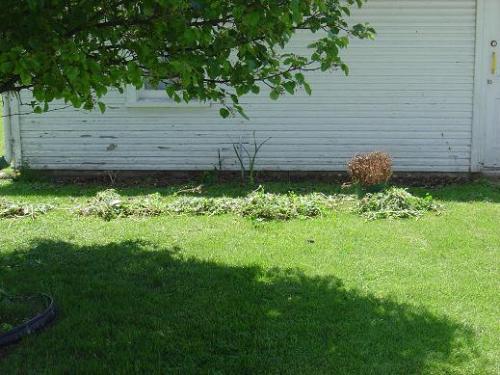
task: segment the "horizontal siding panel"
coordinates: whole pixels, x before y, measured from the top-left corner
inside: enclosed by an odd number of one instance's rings
[[[430,113],[428,112],[437,110],[441,113],[460,113],[471,114],[471,109],[459,104],[442,103],[424,104],[403,103],[385,104],[338,104],[334,103],[304,103],[304,110],[326,114],[331,111],[337,114],[366,113],[372,113],[377,110],[380,116],[386,113],[404,112],[416,117],[415,112]],[[266,103],[247,103],[245,107],[246,111],[251,115],[264,114],[282,114],[281,107],[285,102],[274,101]],[[118,113],[112,113],[111,109],[109,115],[119,115],[124,112],[119,109]],[[168,109],[169,112],[178,111],[183,109]],[[208,115],[205,113],[198,113],[201,115]],[[380,111],[382,105],[384,110]],[[105,118],[108,116],[104,116],[100,118]]]
[[[191,131],[187,130],[173,131],[150,131],[146,132],[139,130],[121,132],[104,130],[99,132],[98,138],[103,139],[124,139],[129,138],[139,141],[142,139],[162,139],[167,138],[174,139],[199,138],[204,140],[213,138],[220,139],[221,137],[238,138],[240,135],[249,139],[252,137],[252,132],[238,130],[218,132],[210,131]],[[282,139],[292,139],[297,137],[301,139],[333,138],[345,137],[346,132],[342,132],[333,130],[329,131],[309,130],[291,131],[263,129],[259,131],[259,138],[266,138],[270,137]],[[390,138],[395,140],[411,138],[416,139],[442,138],[447,139],[470,139],[470,132],[423,132],[421,131],[409,132],[399,129],[390,133]],[[49,131],[32,137],[33,140],[43,138],[51,140],[55,138],[61,139],[90,138],[94,138],[94,136],[85,132],[74,131],[72,132],[62,131],[58,132],[54,131]],[[377,130],[366,132],[356,132],[356,138],[369,139],[375,139],[389,135]],[[25,140],[32,138],[24,135],[22,136]]]
[[[70,151],[76,153],[108,150],[110,145],[113,145],[113,151],[125,150],[134,152],[142,150],[144,144],[136,143],[111,142],[105,143],[83,143],[75,145],[55,144],[48,142],[43,143],[39,142],[34,142],[30,144],[30,154],[36,152],[42,152],[46,155],[55,155],[59,152],[66,154]],[[352,156],[352,146],[347,144],[335,145],[334,148],[328,145],[318,145],[313,149],[308,145],[301,144],[297,145],[282,143],[281,140],[271,139],[265,144],[272,145],[270,149],[264,149],[260,152],[289,152],[293,151],[298,152],[347,152]],[[384,146],[385,151],[391,150],[396,153],[410,152],[417,153],[421,155],[423,151],[428,151],[435,154],[440,153],[447,155],[449,150],[443,152],[442,148],[439,144],[435,145],[408,145],[393,144]],[[232,143],[229,141],[218,144],[210,144],[202,143],[191,146],[190,150],[194,152],[202,151],[213,155],[219,150],[233,152]],[[164,150],[175,152],[186,152],[186,146],[175,142],[169,145],[165,145],[160,139],[156,144],[152,143],[149,152],[154,152]],[[466,153],[470,151],[470,146],[466,145],[454,145],[450,144],[450,149],[454,152],[462,152]],[[368,146],[364,146],[369,150]]]
[[[351,145],[354,153],[356,153],[360,147],[378,149],[384,146],[395,145],[436,145],[441,146],[444,151],[455,145],[463,145],[470,146],[470,140],[465,138],[453,139],[447,139],[442,137],[429,139],[403,138],[396,141],[389,137],[372,139],[368,143],[366,138],[349,138],[345,137],[339,138],[302,138],[294,136],[289,138],[281,137],[279,139],[280,144],[291,145],[307,145],[310,147],[321,145]],[[102,138],[82,138],[76,139],[72,142],[67,139],[53,139],[35,138],[26,140],[25,144],[28,148],[33,145],[40,144],[66,145],[71,144],[121,144],[125,145],[129,144],[144,145],[145,149],[153,145],[178,145],[185,147],[187,156],[191,148],[198,144],[223,145],[231,145],[239,140],[227,137],[213,138],[167,138],[159,140],[158,138],[143,138],[139,139],[129,138],[124,139]]]
[[[153,164],[149,163],[145,164],[118,164],[106,163],[102,164],[98,162],[89,162],[84,164],[74,164],[68,163],[62,164],[33,163],[29,164],[29,168],[40,170],[72,170],[76,171],[80,170],[85,171],[91,170],[100,171],[112,171],[116,170],[133,171],[200,171],[213,170],[214,165],[205,164],[187,165],[183,163],[179,164]],[[256,170],[265,171],[315,171],[319,172],[328,171],[340,171],[345,170],[345,164],[342,163],[338,164],[316,165],[312,168],[310,163],[304,166],[299,164],[283,165],[274,163],[270,165],[261,165],[256,166]],[[469,172],[469,165],[455,166],[446,166],[436,165],[417,166],[402,164],[404,165],[397,165],[393,168],[397,172],[441,172],[445,171],[450,173],[457,172]]]
[[[108,164],[118,165],[123,164],[133,165],[140,164],[147,165],[147,163],[168,165],[172,163],[178,165],[182,163],[186,165],[194,165],[205,164],[210,170],[216,165],[216,161],[210,164],[205,157],[174,157],[170,156],[166,157],[157,156],[155,157],[127,157],[121,158],[113,157],[109,157],[104,161],[89,162],[91,163]],[[307,166],[316,158],[294,158],[278,157],[266,158],[264,157],[259,159],[256,165],[292,164]],[[79,163],[84,164],[81,157],[32,157],[32,163],[37,164],[51,164],[53,165],[70,163],[77,164]],[[467,159],[440,159],[433,164],[436,166],[463,166],[468,164]],[[330,165],[332,164],[345,166],[347,162],[342,158],[337,158],[329,157],[315,163],[318,165]],[[420,166],[427,166],[428,159],[401,158],[399,163],[405,162],[405,165]],[[226,166],[237,166],[237,160],[233,159],[232,161],[226,162]]]
[[[84,162],[86,157],[102,158],[109,162],[111,156],[117,160],[127,160],[133,150],[128,148],[118,148],[112,151],[106,151],[104,148],[100,151],[94,151],[82,149],[60,149],[52,151],[51,158],[60,158],[71,157]],[[385,151],[391,151],[392,156],[400,160],[417,158],[422,159],[433,159],[435,158],[457,160],[468,160],[467,152],[427,152],[423,157],[421,152],[415,152],[387,150]],[[351,151],[342,151],[330,149],[329,151],[307,150],[300,151],[303,158],[328,158],[335,157],[347,160],[353,156]],[[152,150],[148,153],[143,153],[142,156],[148,158],[154,158],[158,157],[167,158],[186,158],[186,150],[173,151],[165,148],[162,149]],[[217,159],[213,156],[218,154],[216,149],[206,151],[190,150],[190,157],[202,157],[213,161],[217,165]],[[279,156],[285,151],[293,151],[289,149],[281,150],[274,149],[271,151],[263,151],[259,153],[259,158],[264,159],[281,159]],[[233,150],[228,148],[219,149],[223,158],[226,159],[230,158],[235,160],[235,155]],[[31,150],[29,156],[31,158],[45,158],[47,154],[45,150],[37,151]]]
[[[286,121],[273,123],[272,128],[269,128],[269,123],[265,122],[258,123],[255,121],[250,124],[245,125],[244,130],[252,132],[256,132],[261,130],[276,131],[335,131],[352,132],[353,130],[360,131],[374,131],[381,132],[404,131],[412,132],[429,131],[441,131],[445,132],[456,131],[469,131],[470,127],[466,119],[462,125],[459,121],[450,120],[448,124],[439,124],[439,128],[434,124],[422,121],[411,124],[402,124],[397,120],[392,123],[385,121],[381,124],[367,124],[360,120],[356,122],[347,120],[345,124],[332,125],[326,118],[324,121],[315,123],[313,129],[308,130],[304,123],[299,121],[287,124]],[[142,124],[138,127],[133,120],[119,125],[108,125],[103,129],[103,125],[78,122],[70,126],[66,126],[62,123],[58,124],[46,125],[46,129],[31,129],[22,131],[22,135],[26,138],[40,138],[41,135],[45,135],[48,131],[57,132],[56,135],[65,133],[69,136],[74,135],[76,131],[82,131],[83,126],[86,134],[94,137],[95,132],[103,132],[134,131],[132,132],[169,131],[181,132],[188,131],[208,131],[216,133],[224,133],[228,131],[242,131],[242,125],[234,125],[179,123],[164,125],[155,124],[150,122]]]
[[[395,118],[400,119],[403,124],[406,120],[417,119],[441,119],[445,120],[454,119],[471,119],[472,115],[472,108],[465,108],[461,111],[439,111],[427,112],[416,109],[412,111],[408,111],[403,108],[397,111],[391,111],[386,109],[383,105],[374,111],[367,110],[363,111],[358,110],[344,111],[342,110],[329,112],[316,111],[307,105],[297,108],[282,106],[278,101],[274,107],[268,108],[261,106],[255,110],[249,109],[250,122],[255,120],[272,122],[276,119],[289,119],[294,110],[303,118],[304,126],[314,126],[315,119],[329,119],[333,122],[337,119],[363,118],[366,119],[386,119]],[[99,117],[105,127],[107,120],[111,118],[117,119],[124,118],[136,119],[139,127],[142,121],[147,121],[151,119],[156,119],[159,121],[195,121],[203,123],[215,121],[223,126],[224,121],[218,117],[218,112],[213,110],[208,113],[204,110],[173,108],[143,108],[135,110],[110,109],[107,115]],[[59,113],[59,115],[52,114],[51,117],[64,118],[68,121],[73,121],[78,114],[76,113],[72,115]],[[240,118],[227,120],[243,124],[247,123],[244,119]]]
[[[370,0],[367,6],[354,12],[350,23],[369,22],[378,30],[376,41],[354,41],[341,53],[350,66],[350,74],[347,78],[339,71],[309,73],[308,78],[314,93],[308,97],[303,91],[271,102],[264,88],[261,95],[249,95],[241,99],[250,118],[250,122],[239,117],[222,120],[218,115],[218,104],[207,107],[168,107],[132,108],[126,106],[125,96],[111,88],[104,99],[108,106],[106,114],[68,109],[37,115],[27,115],[21,117],[21,134],[24,162],[32,168],[46,169],[105,170],[211,170],[218,162],[218,152],[222,155],[224,169],[239,169],[232,145],[238,142],[251,143],[254,131],[258,140],[270,139],[263,147],[257,161],[257,168],[264,170],[344,170],[347,160],[356,153],[377,150],[391,152],[397,171],[433,171],[464,172],[469,170],[470,163],[475,47],[475,0]],[[287,48],[297,53],[308,55],[312,52],[307,46],[315,36],[302,32],[296,35]]]

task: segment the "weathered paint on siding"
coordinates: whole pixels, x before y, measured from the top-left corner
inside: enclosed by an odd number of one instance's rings
[[[258,141],[271,137],[262,149],[257,160],[257,168],[268,170],[344,170],[347,159],[356,153],[373,150],[388,151],[394,156],[396,169],[402,171],[466,171],[470,170],[475,30],[475,0],[370,0],[366,9],[356,12],[354,21],[365,20],[373,24],[378,32],[377,41],[355,41],[344,54],[352,72],[348,78],[339,73],[314,73],[309,76],[313,89],[312,97],[303,94],[284,97],[277,102],[271,101],[267,94],[246,97],[242,100],[252,121],[240,118],[224,120],[219,117],[217,108],[144,108],[128,107],[124,96],[112,91],[107,97],[108,109],[105,115],[67,110],[38,115],[21,116],[21,136],[23,162],[32,168],[51,169],[208,170],[219,164],[218,155],[220,150],[224,169],[239,169],[231,144],[241,140],[251,143],[254,130]],[[294,41],[293,50],[306,52],[307,36],[300,34]]]

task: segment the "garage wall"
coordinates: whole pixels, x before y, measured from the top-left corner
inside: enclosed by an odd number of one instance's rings
[[[341,72],[309,74],[313,90],[311,98],[304,93],[282,98],[277,102],[271,101],[266,93],[242,99],[251,121],[240,118],[222,120],[216,107],[183,106],[166,108],[129,106],[125,95],[112,91],[107,97],[108,109],[106,113],[77,111],[71,109],[38,115],[23,115],[20,119],[21,154],[23,163],[34,169],[163,170],[196,170],[213,169],[221,161],[224,170],[239,169],[231,144],[252,141],[253,131],[258,141],[270,138],[259,154],[256,168],[266,170],[344,170],[347,159],[359,152],[381,150],[393,154],[397,171],[470,171],[475,37],[475,0],[370,0],[365,8],[355,13],[353,22],[368,21],[374,25],[378,33],[377,41],[354,41],[344,55],[351,69],[350,77],[344,77]],[[290,48],[306,53],[309,34],[298,34]]]

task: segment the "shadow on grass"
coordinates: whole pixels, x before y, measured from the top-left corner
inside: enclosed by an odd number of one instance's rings
[[[9,350],[0,366],[0,373],[84,372],[89,373],[194,373],[385,374],[419,374],[429,368],[441,371],[460,365],[475,355],[472,333],[456,322],[434,315],[428,311],[345,288],[336,277],[310,277],[297,270],[283,269],[265,270],[256,266],[231,266],[182,256],[179,249],[161,249],[144,242],[111,243],[103,246],[80,247],[66,242],[41,240],[32,244],[31,248],[0,257],[1,286],[18,293],[42,290],[52,292],[62,312],[57,323],[46,332],[32,337]]]
[[[0,184],[0,196],[22,199],[28,197],[40,198],[91,197],[100,191],[111,188],[116,188],[120,194],[127,196],[139,196],[158,192],[162,195],[169,196],[181,191],[183,195],[189,195],[209,197],[242,197],[253,191],[257,187],[241,186],[238,182],[219,184],[207,184],[203,185],[197,183],[162,186],[149,185],[128,187],[94,184],[61,184],[21,179],[16,181]],[[472,182],[445,186],[437,188],[410,188],[411,192],[420,196],[424,196],[429,193],[435,198],[442,201],[459,202],[483,202],[500,203],[500,183],[496,183],[485,180],[480,180]],[[299,195],[307,194],[315,192],[327,194],[359,194],[359,189],[353,186],[346,189],[336,184],[309,182],[291,183],[281,182],[268,182],[262,184],[266,192],[285,194],[291,191]],[[201,193],[197,192],[189,193],[189,189],[195,189],[202,186]]]
[[[486,180],[481,180],[471,183],[445,186],[440,188],[428,189],[429,190],[416,188],[411,190],[415,195],[425,196],[428,192],[436,199],[443,201],[458,202],[477,202],[500,203],[500,183]]]
[[[184,195],[188,195],[210,197],[219,197],[223,196],[232,197],[242,197],[247,195],[258,188],[258,186],[243,186],[238,183],[210,184],[202,184],[194,182],[189,184],[182,184],[158,187],[153,185],[135,186],[119,186],[96,184],[60,184],[44,182],[28,181],[22,180],[15,180],[0,186],[0,196],[7,196],[19,198],[26,197],[90,197],[103,190],[112,188],[117,190],[121,194],[127,196],[138,196],[155,193],[159,193],[165,196],[170,196],[177,193]],[[272,182],[262,184],[266,192],[285,194],[293,190],[296,194],[308,194],[314,192],[319,192],[327,194],[348,193],[354,192],[354,189],[344,190],[338,185],[322,183],[290,183]],[[201,192],[198,190],[201,186]]]

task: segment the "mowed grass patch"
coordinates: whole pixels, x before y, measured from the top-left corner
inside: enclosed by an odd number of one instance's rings
[[[500,189],[483,182],[443,188],[430,192],[447,209],[439,216],[427,215],[417,220],[380,220],[371,222],[343,210],[334,210],[320,217],[307,220],[257,222],[233,215],[137,217],[120,218],[107,222],[95,217],[78,217],[69,211],[55,210],[35,219],[0,220],[0,287],[12,293],[50,292],[60,307],[60,317],[51,328],[1,353],[0,373],[158,373],[435,374],[491,374],[496,373],[500,332],[498,325],[498,252],[500,248]],[[68,206],[85,202],[104,187],[67,186],[0,181],[0,194],[13,200]],[[317,184],[267,184],[266,192],[333,193],[340,191],[339,187]],[[200,196],[244,196],[249,191],[236,185],[207,186]],[[122,195],[138,197],[157,192],[169,200],[180,187],[118,189]],[[424,196],[427,191],[416,189],[414,193]]]

